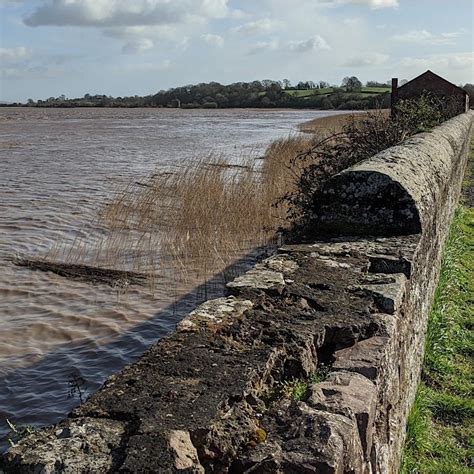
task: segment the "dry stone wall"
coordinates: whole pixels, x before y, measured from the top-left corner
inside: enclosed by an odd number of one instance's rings
[[[471,137],[473,113],[466,113],[429,132],[381,153],[341,173],[328,183],[321,198],[315,201],[314,222],[322,233],[310,242],[284,246],[279,252],[228,284],[229,296],[204,303],[180,322],[175,332],[152,346],[142,358],[108,380],[100,390],[62,422],[26,437],[1,460],[5,473],[50,472],[323,473],[397,473],[407,415],[414,398],[420,372],[427,318],[437,280],[443,246],[458,199]],[[301,382],[297,398],[285,396],[296,380]]]

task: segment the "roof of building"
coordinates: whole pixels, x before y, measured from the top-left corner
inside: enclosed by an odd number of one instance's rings
[[[436,79],[440,80],[450,85],[451,86],[456,88],[462,92],[467,96],[467,92],[463,89],[431,71],[432,70],[427,70],[427,71],[414,78],[398,88],[399,89],[401,89],[410,84],[416,81],[424,76],[428,75],[432,76]]]

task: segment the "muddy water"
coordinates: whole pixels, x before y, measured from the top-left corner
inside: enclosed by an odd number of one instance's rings
[[[261,155],[270,140],[296,131],[297,124],[324,113],[311,111],[227,110],[222,111],[158,109],[24,109],[0,108],[0,439],[2,451],[6,446],[7,418],[19,425],[39,426],[57,421],[79,402],[78,391],[69,392],[77,380],[85,397],[97,389],[109,375],[137,358],[152,343],[174,328],[177,321],[205,297],[222,294],[222,285],[217,275],[213,284],[193,289],[185,285],[181,288],[157,287],[153,295],[138,286],[119,292],[109,286],[69,280],[57,275],[14,266],[13,257],[42,255],[58,241],[72,242],[78,237],[104,232],[94,222],[98,208],[113,191],[132,177],[146,176],[158,166],[181,163],[219,151],[235,162],[247,154]]]

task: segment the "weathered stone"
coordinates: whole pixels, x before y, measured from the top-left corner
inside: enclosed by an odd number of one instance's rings
[[[466,139],[470,134],[473,116],[472,112],[468,112],[445,122],[432,133],[419,134],[400,145],[385,150],[372,157],[361,162],[332,178],[315,198],[315,226],[321,231],[343,235],[397,235],[421,233],[429,230],[433,210],[437,207],[446,182],[446,177],[451,175],[453,164],[463,151]]]
[[[402,256],[384,255],[369,255],[369,266],[368,271],[372,273],[393,274],[399,273],[403,273],[409,279],[411,275],[411,262]]]
[[[377,376],[387,343],[388,337],[375,336],[365,340],[358,342],[352,346],[335,352],[335,361],[333,365],[333,369],[338,370],[345,370],[357,372],[371,380],[375,380]]]
[[[362,451],[355,421],[341,415],[313,409],[301,401],[296,405],[291,405],[278,416],[279,429],[268,442],[257,447],[254,452],[240,459],[240,464],[246,468],[245,472],[312,473],[340,473],[353,472],[362,473],[369,472]]]
[[[196,331],[200,329],[204,329],[217,330],[225,324],[231,324],[237,318],[241,317],[243,313],[254,306],[252,302],[248,300],[242,300],[232,296],[207,301],[201,305],[178,323],[177,328],[178,331]]]
[[[121,442],[125,429],[125,423],[108,419],[83,418],[78,420],[67,420],[54,427],[36,432],[21,440],[9,450],[7,455],[8,467],[7,473],[27,472],[47,474],[60,473],[76,473],[80,472],[107,473],[113,471]]]
[[[334,372],[329,375],[326,381],[312,385],[310,391],[310,395],[307,401],[308,405],[314,408],[342,415],[348,418],[355,419],[359,430],[359,435],[366,460],[370,460],[370,453],[372,445],[372,437],[374,426],[375,412],[377,397],[376,388],[373,382],[359,374],[347,372]]]
[[[363,284],[358,286],[357,288],[367,291],[373,295],[377,306],[380,311],[391,314],[395,314],[401,307],[406,289],[406,278],[404,274],[393,274],[388,279],[386,275],[374,277],[374,275],[364,279]]]
[[[196,448],[193,445],[189,434],[187,431],[179,430],[175,430],[170,433],[168,441],[170,448],[174,451],[175,455],[174,468],[175,466],[176,471],[185,471],[188,473],[203,473],[204,469],[200,464]]]
[[[287,254],[278,254],[264,260],[261,264],[256,265],[256,269],[261,266],[273,271],[280,272],[286,275],[290,275],[298,269],[299,265]]]
[[[331,268],[350,268],[351,264],[344,262],[340,262],[334,259],[332,259],[328,257],[322,258],[324,257],[319,257],[320,261],[325,265]],[[314,254],[310,255],[316,257],[317,254],[313,255]]]
[[[270,270],[267,270],[260,267],[252,269],[247,272],[233,281],[228,283],[227,286],[230,289],[239,289],[243,288],[260,289],[262,290],[269,289],[276,286],[284,286],[285,284],[284,278],[282,273]]]

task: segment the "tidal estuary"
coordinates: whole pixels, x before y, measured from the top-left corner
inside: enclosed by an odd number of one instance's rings
[[[0,108],[0,452],[7,447],[8,419],[18,425],[39,426],[56,422],[79,403],[77,383],[85,396],[98,389],[106,378],[141,355],[148,346],[173,329],[177,321],[204,298],[199,288],[169,288],[157,286],[153,294],[133,285],[121,293],[107,285],[68,279],[49,272],[36,271],[14,265],[14,258],[42,256],[59,241],[72,243],[76,238],[104,232],[94,222],[98,208],[114,191],[131,179],[148,175],[158,168],[218,153],[235,163],[249,155],[260,157],[271,140],[297,132],[297,124],[331,112],[281,110],[76,109],[48,109]],[[222,294],[222,285],[213,285],[211,296]]]

